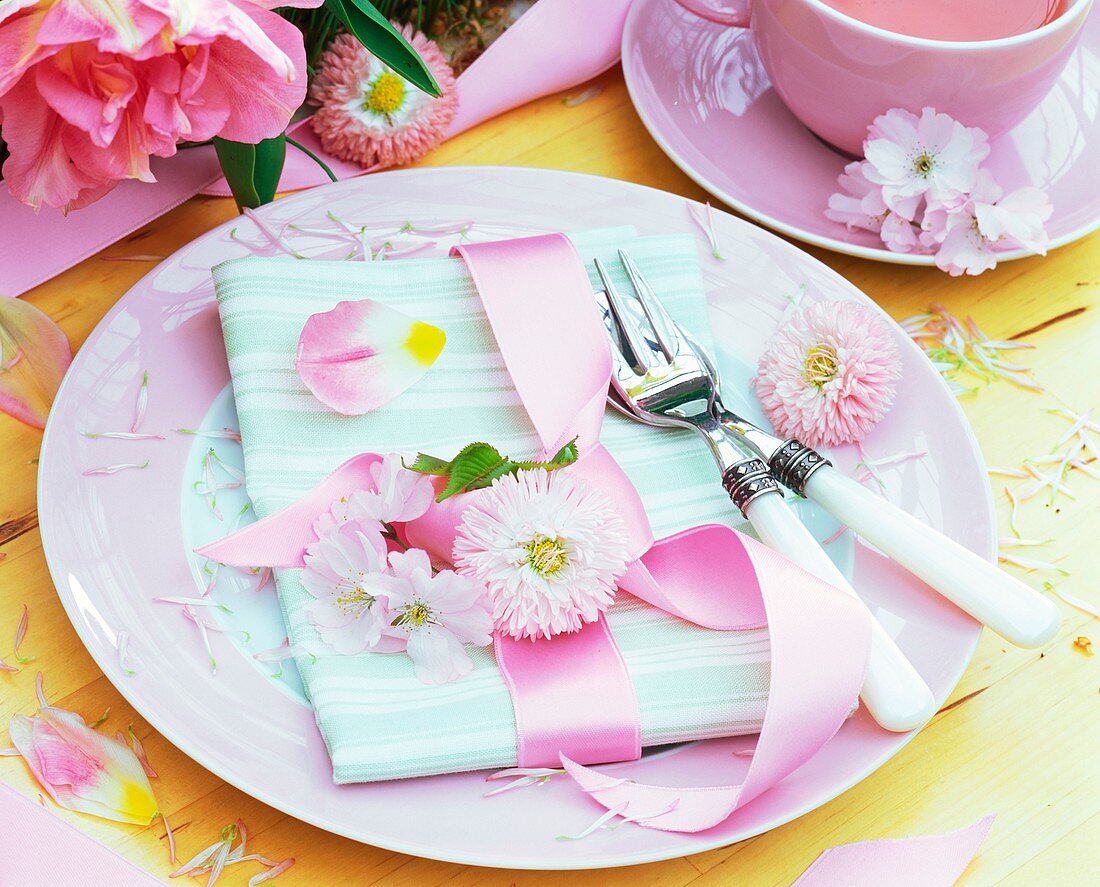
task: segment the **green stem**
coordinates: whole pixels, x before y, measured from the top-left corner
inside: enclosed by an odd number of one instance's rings
[[[323,161],[313,152],[303,145],[287,135],[286,142],[294,147],[306,155],[318,164],[328,176],[333,183],[339,180],[328,165]]]

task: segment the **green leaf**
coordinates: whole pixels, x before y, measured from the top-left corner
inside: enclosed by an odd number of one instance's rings
[[[485,479],[488,475],[497,470],[508,461],[491,445],[484,443],[474,443],[465,447],[453,460],[447,485],[437,498],[438,503],[451,496],[468,489],[471,484]]]
[[[402,463],[404,468],[419,473],[436,476],[445,476],[449,475],[452,463],[423,453],[419,453],[412,464],[408,464]]]
[[[367,0],[326,0],[326,6],[366,48],[373,55],[408,81],[433,97],[437,97],[442,93],[428,66],[398,30]]]
[[[550,460],[549,464],[559,467],[571,464],[577,460],[578,456],[577,438],[575,437],[562,447]]]
[[[412,464],[403,464],[406,469],[428,475],[445,477],[449,480],[435,501],[440,502],[454,495],[464,492],[487,488],[497,479],[523,470],[540,469],[551,471],[573,463],[579,458],[575,438],[560,449],[549,461],[515,461],[501,454],[495,447],[483,442],[472,443],[463,448],[453,460],[447,461],[420,452]]]
[[[222,169],[239,209],[255,208],[271,202],[274,198],[285,160],[286,142],[285,133],[274,138],[263,140],[257,144],[249,144],[214,138],[215,149]]]

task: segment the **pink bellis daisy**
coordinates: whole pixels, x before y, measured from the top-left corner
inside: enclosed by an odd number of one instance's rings
[[[887,324],[867,307],[851,302],[821,302],[797,311],[779,331],[762,354],[753,386],[765,412],[778,433],[816,447],[859,441],[883,418],[893,401],[900,372],[900,356]]]
[[[474,666],[463,644],[486,646],[492,642],[492,617],[484,585],[451,570],[442,570],[434,574],[429,555],[419,548],[402,552],[392,552],[389,557],[390,571],[376,578],[376,586],[387,596],[392,618],[386,634],[404,643],[418,679],[425,684],[441,684],[457,680],[470,672]]]
[[[312,125],[325,149],[337,157],[369,167],[389,167],[414,162],[440,144],[457,109],[454,75],[444,55],[433,41],[406,25],[402,32],[431,70],[441,90],[441,97],[434,98],[408,82],[376,58],[351,34],[339,34],[325,51],[310,90],[311,101],[320,106],[312,119]]]
[[[459,572],[472,576],[488,587],[497,629],[517,639],[547,637],[580,629],[584,624],[594,622],[613,600],[617,581],[628,566],[625,525],[604,493],[584,486],[566,473],[535,469],[501,477],[465,511],[455,541],[453,557]]]

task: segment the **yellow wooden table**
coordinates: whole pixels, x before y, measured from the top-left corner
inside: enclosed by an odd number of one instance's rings
[[[998,818],[964,884],[1096,885],[1100,873],[1100,656],[1090,657],[1071,645],[1077,635],[1091,636],[1100,652],[1100,622],[1064,604],[1064,630],[1044,651],[1015,650],[986,632],[973,662],[946,706],[901,753],[858,786],[802,819],[731,847],[648,866],[571,874],[487,870],[413,858],[342,839],[290,818],[223,783],[155,733],[125,702],[86,653],[59,603],[44,562],[36,518],[35,482],[41,433],[0,415],[0,550],[8,556],[0,565],[0,655],[7,656],[23,602],[31,608],[30,632],[23,648],[38,660],[15,676],[0,674],[0,725],[13,713],[34,711],[34,671],[44,671],[51,700],[93,719],[109,706],[111,731],[132,722],[160,776],[154,789],[174,828],[183,860],[216,839],[220,828],[241,816],[250,828],[250,847],[274,859],[295,855],[298,864],[276,883],[289,885],[532,885],[560,883],[614,885],[788,885],[824,848],[856,840],[951,831],[994,811]],[[1037,349],[1017,352],[1048,391],[1037,395],[1000,381],[962,400],[990,465],[1017,465],[1026,457],[1048,452],[1068,425],[1047,410],[1064,403],[1082,411],[1100,404],[1100,236],[1099,232],[1048,256],[1008,263],[977,278],[952,279],[937,271],[875,263],[810,249],[900,319],[940,301],[960,317],[970,313],[994,339],[1026,338]],[[563,106],[560,95],[536,102],[468,132],[432,154],[431,164],[504,164],[571,169],[634,181],[703,200],[706,196],[659,151],[636,117],[617,69],[600,78],[601,94],[575,107]],[[229,199],[196,198],[25,296],[61,324],[75,349],[116,300],[151,267],[151,263],[107,261],[112,256],[165,256],[235,213]],[[1020,510],[1026,536],[1056,539],[1042,554],[1072,572],[1058,587],[1100,605],[1100,481],[1081,476],[1072,483],[1077,499],[1061,498],[1054,508],[1038,496]],[[163,827],[133,828],[60,811],[60,816],[162,878],[170,871]],[[20,759],[0,758],[0,780],[35,798],[38,789]],[[1007,535],[1007,502],[995,477],[1002,528]],[[231,870],[220,884],[245,884],[246,873]],[[43,884],[50,884],[48,848],[43,848]],[[1043,576],[1030,573],[1025,579],[1040,588]]]

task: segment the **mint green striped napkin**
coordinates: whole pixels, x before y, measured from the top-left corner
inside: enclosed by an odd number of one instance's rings
[[[447,458],[471,440],[486,440],[513,456],[537,452],[539,444],[513,388],[465,265],[458,259],[412,259],[368,263],[246,258],[216,266],[214,276],[243,442],[247,487],[258,516],[264,517],[296,500],[349,457],[364,451],[414,453],[420,449]],[[335,783],[348,783],[509,766],[516,764],[515,722],[509,695],[490,649],[472,651],[474,671],[451,685],[427,686],[416,680],[408,657],[377,655],[299,657],[297,662],[332,760]],[[768,641],[766,631],[718,632],[692,626],[622,593],[607,617],[637,691],[643,746],[759,732],[768,688]],[[298,337],[307,318],[346,299],[373,298],[444,329],[448,340],[440,358],[423,379],[394,401],[363,417],[338,416],[313,397],[298,378],[293,366]],[[717,471],[705,446],[688,432],[647,428],[608,410],[601,439],[639,489],[657,537],[707,521],[741,526],[741,519],[720,486]],[[628,248],[673,315],[705,343],[711,341],[695,241],[688,235],[637,238],[631,228],[585,232],[571,237],[587,264],[596,256],[617,270],[616,248]],[[277,586],[291,644],[316,650],[320,640],[303,613],[309,597],[299,582],[300,570],[278,570]]]

